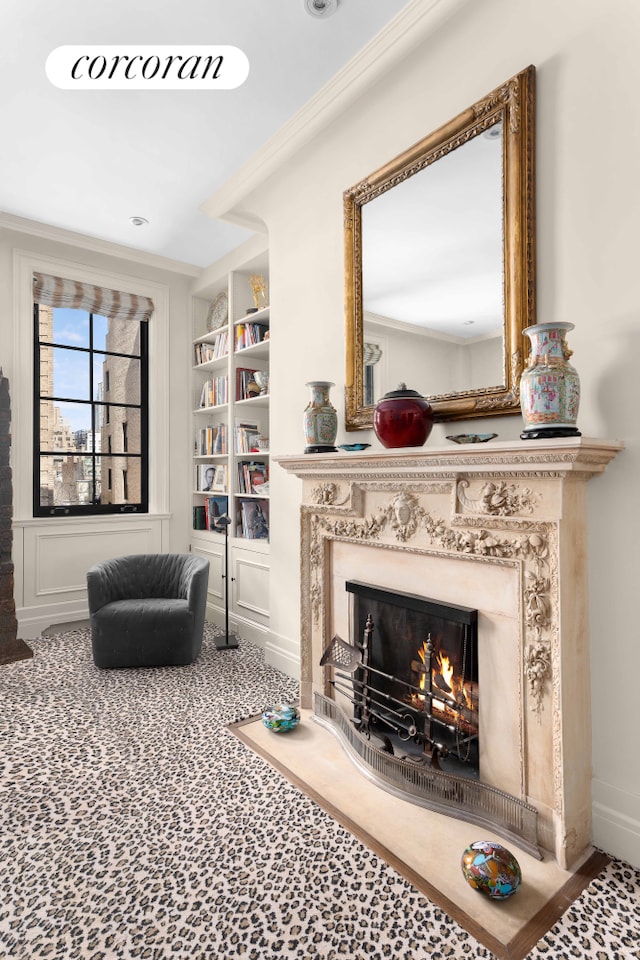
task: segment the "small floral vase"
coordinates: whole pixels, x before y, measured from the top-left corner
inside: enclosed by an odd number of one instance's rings
[[[307,445],[304,453],[319,453],[336,451],[335,442],[337,434],[337,413],[329,399],[329,392],[334,383],[326,381],[311,381],[305,385],[311,389],[311,398],[304,412],[303,420],[304,432]]]
[[[566,322],[536,324],[525,329],[524,333],[531,339],[531,353],[520,383],[520,402],[525,428],[521,435],[521,439],[536,439],[577,436],[581,435],[576,426],[580,397],[580,383],[577,371],[567,362],[572,353],[566,342],[565,334],[574,328],[574,324]]]

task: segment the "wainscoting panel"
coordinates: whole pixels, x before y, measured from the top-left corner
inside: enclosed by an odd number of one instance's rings
[[[235,578],[234,603],[234,612],[243,617],[247,617],[265,625],[269,618],[269,571],[268,558],[242,553],[234,551],[234,574]]]
[[[125,519],[117,517],[102,518],[91,521],[71,519],[55,521],[16,523],[14,531],[14,548],[16,593],[16,611],[21,637],[34,637],[51,624],[71,621],[87,616],[86,571],[97,562],[126,554],[162,552],[167,538],[164,529],[164,517],[145,517]]]
[[[193,553],[209,560],[210,565],[208,591],[208,603],[224,608],[225,596],[224,592],[225,588],[223,576],[224,572],[224,546],[210,540],[197,540],[195,534],[192,543]]]

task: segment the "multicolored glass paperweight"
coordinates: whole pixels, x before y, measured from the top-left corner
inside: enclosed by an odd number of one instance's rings
[[[462,854],[461,865],[463,875],[470,886],[494,900],[504,900],[514,894],[520,886],[522,877],[520,866],[511,852],[498,843],[491,841],[478,841],[469,845]]]
[[[278,705],[268,706],[263,710],[262,717],[262,721],[266,728],[275,732],[288,732],[298,725],[300,718],[299,712],[297,706],[286,704],[280,704]]]

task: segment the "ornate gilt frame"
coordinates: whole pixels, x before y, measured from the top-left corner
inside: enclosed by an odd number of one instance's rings
[[[535,323],[535,192],[534,157],[535,66],[529,67],[344,193],[346,352],[345,422],[346,430],[371,429],[373,421],[373,406],[364,406],[363,374],[362,237],[362,206],[429,165],[501,120],[504,132],[503,145],[504,343],[504,385],[428,397],[438,420],[455,420],[519,412],[519,387],[526,351],[523,328]]]

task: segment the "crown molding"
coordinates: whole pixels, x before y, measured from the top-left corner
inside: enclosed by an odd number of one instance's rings
[[[81,248],[92,252],[122,259],[154,268],[172,272],[189,277],[199,277],[202,271],[201,267],[167,258],[148,252],[92,237],[10,214],[0,211],[0,227],[55,242]]]
[[[242,200],[266,180],[364,93],[368,87],[405,57],[470,0],[413,0],[354,57],[232,176],[221,188],[202,204],[201,210],[211,217],[241,223],[237,218],[245,215],[234,209]]]

